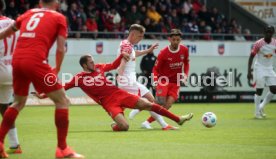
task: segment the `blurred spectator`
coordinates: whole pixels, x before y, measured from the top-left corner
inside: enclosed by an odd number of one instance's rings
[[[249,29],[244,29],[244,36],[247,41],[249,41],[253,40],[252,35],[251,37],[251,33]]]
[[[156,11],[156,7],[155,6],[151,6],[148,8],[147,15],[147,16],[152,20],[157,23],[161,20],[162,16]]]
[[[137,11],[137,7],[136,5],[132,5],[131,8],[131,10],[127,13],[126,18],[126,22],[129,24],[134,24],[137,20],[141,21],[142,19],[142,17],[141,13]]]
[[[5,11],[5,15],[8,17],[13,18],[11,19],[16,19],[16,17],[17,17],[19,13],[17,8],[15,6],[15,1],[9,1],[9,3],[8,3]]]
[[[188,0],[184,2],[183,7],[184,8],[182,8],[185,14],[188,14],[193,7],[192,0]]]
[[[177,10],[176,9],[172,9],[171,15],[170,15],[172,19],[172,23],[177,27],[175,28],[179,28],[179,24],[180,24],[179,18],[177,14]]]
[[[241,27],[239,27],[235,29],[234,34],[234,40],[239,41],[245,41],[246,40],[244,36],[242,35],[241,31]]]
[[[79,23],[80,21],[77,19],[81,16],[76,3],[72,3],[67,13],[68,18],[69,22],[70,30],[75,31],[76,31],[80,30]]]
[[[92,37],[95,38],[97,38],[98,34],[97,36],[98,30],[98,26],[94,15],[92,15],[87,19],[86,23],[86,27],[88,32],[90,32],[94,33]]]
[[[205,32],[203,36],[203,40],[212,40],[213,39],[211,33],[212,28],[210,26],[206,26],[205,28]]]
[[[201,10],[202,6],[202,4],[198,1],[200,0],[193,0],[192,5],[193,3],[193,10],[197,13]]]
[[[100,32],[124,32],[131,24],[136,23],[141,24],[146,23],[147,31],[154,32],[160,32],[164,33],[173,28],[179,28],[186,33],[203,33],[199,38],[208,40],[210,39],[206,34],[208,35],[212,33],[225,34],[235,34],[234,36],[230,35],[226,37],[213,35],[213,39],[218,40],[243,40],[240,36],[241,30],[235,18],[231,19],[230,21],[221,13],[220,13],[216,7],[210,8],[206,8],[206,5],[200,3],[201,0],[153,0],[149,1],[143,0],[60,0],[60,6],[59,11],[68,17],[69,31],[86,31],[90,32],[89,28],[93,28],[92,24],[87,25],[87,22],[90,23],[87,17],[94,16],[94,20],[97,25],[97,30]],[[39,0],[6,0],[7,3],[7,7],[5,11],[5,15],[14,19],[29,8],[38,7]],[[253,40],[249,30],[245,30],[244,40]],[[154,36],[146,35],[146,38],[155,38],[159,39],[162,35]],[[122,38],[117,34],[113,34],[117,36],[105,36],[105,38]],[[183,38],[191,38],[191,36],[183,36]],[[208,30],[211,26],[211,32]],[[149,17],[149,23],[147,22]]]
[[[62,12],[62,13],[66,13],[68,8],[68,6],[66,2],[66,0],[60,0],[60,8]]]

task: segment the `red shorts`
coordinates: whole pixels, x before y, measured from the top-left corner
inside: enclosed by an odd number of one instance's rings
[[[62,86],[59,82],[52,69],[47,63],[34,62],[30,60],[21,60],[23,59],[17,60],[13,60],[12,64],[13,70],[13,84],[14,94],[16,95],[23,96],[27,96],[29,92],[29,87],[31,82],[39,93],[50,93],[50,92],[58,90],[62,88]]]
[[[122,113],[124,112],[124,108],[127,108],[134,109],[134,108],[140,97],[136,95],[131,94],[123,90],[119,90],[121,89],[118,90],[110,95],[103,101],[102,102],[102,106],[111,117],[114,118],[120,113]]]
[[[179,88],[181,87],[176,85],[178,84],[174,83],[170,83],[167,85],[162,85],[158,84],[156,88],[156,96],[159,97],[166,97],[171,96],[176,100],[178,99],[179,93]]]

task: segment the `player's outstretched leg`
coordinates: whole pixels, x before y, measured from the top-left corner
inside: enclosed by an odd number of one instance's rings
[[[134,109],[130,111],[129,115],[129,119],[131,120],[135,119],[133,118],[141,111],[138,109]]]
[[[154,103],[150,103],[150,102],[144,99],[140,98],[136,104],[135,107],[135,109],[146,110],[153,111],[158,114],[166,117],[174,121],[180,125],[181,125],[185,122],[190,120],[193,116],[193,114],[192,113],[182,116],[177,116],[174,114],[170,112],[166,109],[159,105]]]

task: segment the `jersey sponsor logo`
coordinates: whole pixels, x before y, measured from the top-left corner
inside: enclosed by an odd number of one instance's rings
[[[169,67],[170,65],[170,68],[175,68],[182,67],[183,63],[184,62],[178,62],[174,63],[170,63]]]
[[[162,89],[158,89],[157,92],[158,94],[162,94]]]
[[[102,54],[103,50],[103,42],[97,42],[96,45],[96,51],[98,54]]]
[[[31,33],[25,32],[21,34],[21,37],[31,38],[35,38],[36,34],[32,32]]]
[[[219,44],[218,47],[218,53],[221,55],[223,55],[225,51],[225,47],[224,44]]]

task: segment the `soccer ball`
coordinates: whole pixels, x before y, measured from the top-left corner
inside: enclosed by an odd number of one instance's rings
[[[207,112],[203,114],[202,119],[202,124],[208,128],[214,127],[216,125],[217,119],[216,115],[212,112]]]

